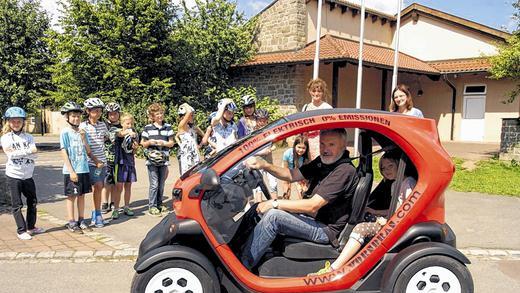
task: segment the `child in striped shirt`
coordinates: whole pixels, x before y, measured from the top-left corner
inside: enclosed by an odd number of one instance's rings
[[[104,180],[106,176],[106,170],[107,160],[105,155],[104,144],[109,136],[108,130],[106,124],[100,121],[105,104],[98,98],[90,98],[84,101],[84,105],[87,113],[87,121],[82,122],[79,127],[79,128],[82,133],[86,133],[92,154],[98,160],[94,161],[89,157],[88,162],[90,175],[90,179],[93,189],[94,210],[92,212],[91,224],[101,229],[107,223],[102,219],[101,208],[101,195],[104,184]]]
[[[141,135],[141,144],[145,149],[145,154],[147,158],[146,164],[148,169],[149,179],[149,214],[153,216],[159,216],[169,211],[163,204],[164,185],[168,175],[169,157],[169,151],[174,145],[174,133],[171,125],[163,122],[164,116],[164,107],[158,103],[153,103],[148,108],[147,112],[149,120],[152,123],[145,126]]]

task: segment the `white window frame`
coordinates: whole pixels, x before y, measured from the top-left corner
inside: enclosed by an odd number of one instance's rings
[[[484,97],[487,93],[487,85],[485,84],[467,84],[465,85],[464,86],[464,90],[463,95],[484,95]],[[484,91],[482,92],[474,92],[468,93],[467,90],[468,87],[475,87],[478,86],[484,86]]]
[[[466,118],[466,97],[483,97],[484,99],[484,108],[487,101],[487,85],[482,83],[478,83],[474,84],[465,84],[464,86],[463,101],[463,107],[462,118],[465,119],[485,119],[486,112],[484,109],[484,117],[480,118]],[[475,86],[484,86],[484,91],[482,92],[475,92],[467,93],[467,89],[468,87],[472,87]]]

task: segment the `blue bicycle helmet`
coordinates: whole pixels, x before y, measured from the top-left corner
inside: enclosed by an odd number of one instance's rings
[[[17,118],[21,118],[26,119],[26,111],[19,107],[11,107],[7,109],[4,115],[4,119]]]

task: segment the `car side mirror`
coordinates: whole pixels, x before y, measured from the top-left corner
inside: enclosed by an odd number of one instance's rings
[[[200,187],[204,190],[216,190],[220,185],[220,178],[217,174],[213,169],[207,169],[203,171],[200,182]]]

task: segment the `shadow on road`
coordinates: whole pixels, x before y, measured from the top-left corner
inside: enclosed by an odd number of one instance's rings
[[[129,217],[125,215],[121,212],[119,218],[113,221],[110,217],[112,213],[108,213],[104,218],[110,221],[110,225],[114,225],[123,223],[130,220],[144,216],[148,216],[148,199],[139,199],[141,200],[131,201],[130,206],[134,212],[134,216]],[[169,199],[165,196],[163,199],[163,205],[167,206],[170,209],[172,205],[171,199]],[[157,217],[158,219],[161,217]]]
[[[48,203],[61,201],[65,199],[64,193],[62,167],[60,166],[38,166],[38,164],[35,168],[33,177],[36,185],[37,195],[39,203]]]

